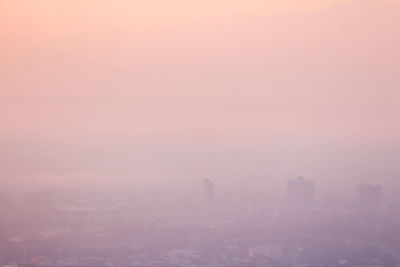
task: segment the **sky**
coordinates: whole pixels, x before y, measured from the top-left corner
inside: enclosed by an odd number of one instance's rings
[[[261,16],[277,14],[286,12],[316,11],[345,2],[345,0],[289,0],[273,1],[251,0],[247,1],[237,0],[218,0],[192,1],[176,0],[162,1],[158,0],[138,1],[117,0],[111,2],[107,0],[85,0],[81,1],[69,0],[39,0],[35,1],[23,0],[1,0],[1,12],[5,26],[3,30],[13,32],[20,30],[35,30],[49,33],[65,30],[78,31],[87,27],[100,31],[117,29],[121,27],[127,27],[133,31],[145,31],[169,27],[175,27],[189,24],[214,24],[225,21],[237,16]],[[399,0],[381,0],[378,2],[399,5]],[[357,0],[361,3],[366,1]]]
[[[302,175],[329,185],[361,182],[392,183],[400,173],[399,167],[400,149],[398,142],[400,131],[397,121],[399,102],[400,25],[398,1],[310,1],[180,1],[134,1],[0,0],[0,142],[3,148],[0,154],[4,166],[0,172],[4,183],[28,184],[43,183],[49,184],[112,183],[117,180],[137,184],[148,182],[158,183],[209,178],[225,183],[243,183],[249,179],[256,184],[271,181],[281,184],[287,179]]]

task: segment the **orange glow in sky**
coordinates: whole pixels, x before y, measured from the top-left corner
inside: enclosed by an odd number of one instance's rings
[[[112,27],[112,23],[121,26],[121,24],[136,30],[173,26],[190,23],[213,23],[231,18],[236,16],[269,15],[283,12],[302,11],[314,11],[343,2],[343,0],[282,0],[276,1],[254,0],[206,0],[202,1],[192,0],[153,0],[141,1],[117,0],[113,1],[107,0],[21,0],[17,1],[9,0],[1,0],[0,7],[1,21],[6,21],[2,30],[18,29],[18,26],[28,26],[55,29],[52,27],[85,27],[85,24],[95,26]],[[381,1],[398,5],[399,0],[385,0]]]
[[[74,147],[78,152],[91,143],[95,148],[107,143],[111,147],[119,143],[121,150],[128,149],[128,144],[148,142],[158,154],[159,146],[155,143],[178,144],[184,139],[191,146],[231,142],[232,146],[274,147],[278,155],[289,142],[319,159],[321,144],[333,151],[338,147],[352,148],[361,155],[374,155],[373,145],[397,146],[400,134],[398,119],[400,93],[398,87],[400,83],[400,15],[399,0],[275,0],[158,0],[0,0],[0,144],[14,143],[30,156],[42,150]],[[390,168],[398,163],[397,158],[389,155],[387,161],[382,157],[382,168]],[[7,153],[14,153],[16,148],[3,149],[4,157],[9,159]],[[347,154],[336,154],[338,159],[346,158]],[[42,157],[52,158],[52,151]],[[290,164],[297,163],[297,153]],[[286,160],[281,167],[285,171]]]

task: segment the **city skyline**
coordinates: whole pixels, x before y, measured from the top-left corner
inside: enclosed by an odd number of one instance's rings
[[[147,0],[0,0],[0,267],[189,267],[400,267],[400,123],[400,0]]]

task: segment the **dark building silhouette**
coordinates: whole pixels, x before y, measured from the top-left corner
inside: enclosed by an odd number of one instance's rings
[[[204,179],[203,182],[203,189],[205,201],[206,211],[207,209],[207,214],[210,215],[214,204],[214,184],[211,180],[207,179]]]
[[[299,177],[295,179],[293,179],[288,181],[287,186],[287,199],[291,207],[307,207],[311,206],[314,200],[314,181],[305,179],[303,177]]]
[[[359,185],[357,189],[357,198],[359,207],[362,211],[367,212],[376,212],[381,210],[382,202],[382,186],[380,185],[373,185],[364,183],[364,184]]]

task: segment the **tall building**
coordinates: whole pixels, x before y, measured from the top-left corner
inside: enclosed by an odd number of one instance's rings
[[[357,197],[359,208],[363,211],[371,212],[375,212],[380,210],[382,205],[382,186],[380,185],[373,185],[364,183],[364,184],[359,185],[357,189]]]
[[[207,179],[204,179],[203,182],[203,189],[205,201],[206,211],[207,209],[207,213],[209,216],[211,212],[213,207],[214,201],[214,184],[211,180]]]
[[[287,186],[287,199],[289,203],[292,207],[307,207],[311,206],[314,200],[314,181],[305,179],[303,177],[299,177],[295,179],[293,179],[288,181]]]

